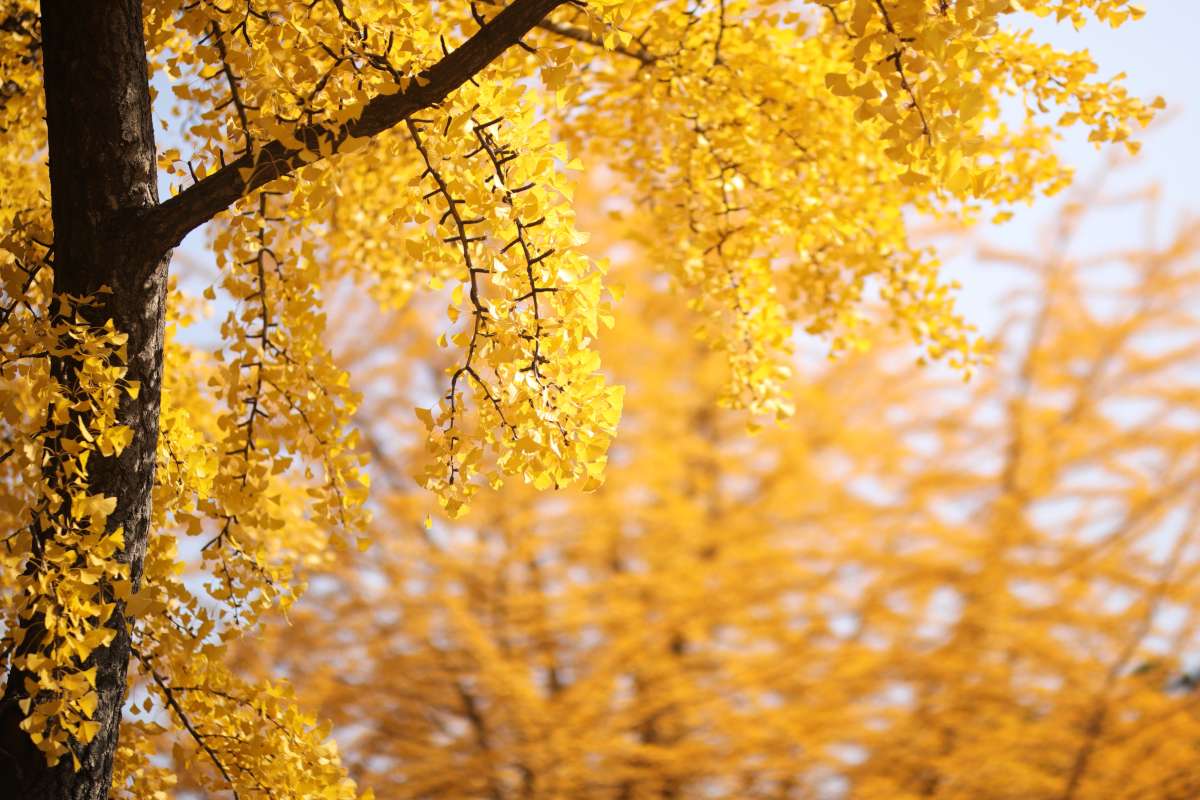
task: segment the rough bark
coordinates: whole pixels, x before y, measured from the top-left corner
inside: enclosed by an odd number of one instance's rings
[[[106,285],[112,290],[92,312],[94,323],[111,318],[119,330],[128,334],[129,378],[142,382],[137,399],[126,398],[119,413],[120,421],[134,429],[133,442],[119,456],[91,461],[89,478],[94,492],[117,498],[116,510],[107,521],[110,529],[123,526],[126,545],[120,557],[129,563],[134,580],[140,575],[147,539],[158,427],[167,252],[150,253],[134,244],[128,221],[157,204],[155,152],[140,0],[43,0],[41,9],[54,245],[54,292],[87,295]],[[86,745],[75,745],[82,766],[76,773],[69,757],[52,768],[19,727],[21,715],[14,701],[24,695],[20,673],[10,674],[0,723],[0,745],[9,757],[0,772],[0,797],[27,800],[102,800],[108,796],[130,653],[126,619],[121,608],[108,623],[118,634],[110,645],[96,651],[99,735]],[[70,365],[51,362],[52,372],[69,378]]]

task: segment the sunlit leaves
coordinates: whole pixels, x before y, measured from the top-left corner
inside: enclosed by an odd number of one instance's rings
[[[539,488],[559,487],[581,480],[595,487],[601,480],[608,447],[620,414],[621,390],[607,387],[597,372],[600,360],[588,346],[598,333],[599,315],[605,310],[598,268],[575,249],[584,238],[574,230],[554,165],[555,152],[543,126],[515,124],[495,114],[484,95],[465,91],[463,100],[443,117],[410,121],[408,129],[425,169],[419,177],[433,233],[461,261],[447,314],[451,324],[464,320],[448,339],[463,355],[447,372],[445,394],[434,412],[419,412],[428,429],[433,462],[421,478],[424,485],[442,495],[447,512],[456,517],[477,487],[477,473],[498,487],[502,474],[518,475]]]

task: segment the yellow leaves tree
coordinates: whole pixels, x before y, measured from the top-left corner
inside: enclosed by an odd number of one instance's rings
[[[797,410],[786,433],[746,433],[746,415],[713,410],[727,381],[725,360],[686,335],[694,320],[689,310],[633,280],[600,350],[630,394],[607,481],[593,494],[567,488],[551,496],[514,485],[480,495],[462,521],[416,522],[434,503],[404,479],[417,423],[401,411],[414,387],[405,383],[367,393],[360,414],[377,473],[376,547],[319,578],[306,598],[236,656],[240,672],[291,675],[304,704],[332,720],[352,776],[387,798],[911,798],[1159,800],[1192,796],[1199,788],[1195,662],[1200,620],[1200,463],[1195,454],[1200,226],[1189,220],[1164,242],[1135,250],[1096,253],[1085,241],[1096,225],[1154,212],[1153,192],[1110,200],[1093,184],[1065,209],[1035,256],[988,250],[991,260],[1008,262],[1020,291],[1008,304],[996,364],[965,385],[955,375],[916,368],[903,341],[834,361],[811,358],[788,387]],[[374,383],[370,362],[382,342],[394,352],[388,363],[411,358],[404,337],[420,319],[383,319],[365,347],[341,338],[347,360]],[[642,272],[646,251],[614,257],[613,280],[630,279]]]
[[[358,400],[327,342],[327,296],[360,291],[390,310],[431,295],[448,304],[437,322],[413,317],[414,351],[432,374],[392,363],[390,380],[419,386],[420,480],[452,519],[512,478],[535,489],[600,486],[624,395],[602,372],[595,340],[613,322],[618,288],[604,283],[606,264],[585,254],[573,196],[578,169],[608,169],[644,223],[628,235],[653,266],[625,280],[690,320],[673,334],[700,341],[720,379],[712,401],[756,414],[787,416],[796,333],[820,334],[839,352],[864,344],[864,300],[876,293],[926,354],[969,371],[979,354],[932,257],[907,232],[914,213],[971,220],[988,204],[1022,200],[1063,186],[1070,174],[1050,147],[1063,125],[1084,124],[1095,141],[1124,142],[1153,112],[1114,81],[1097,80],[1087,54],[1057,53],[1025,32],[1034,15],[1115,25],[1141,12],[1122,0],[752,2],[748,0],[526,0],[465,2],[126,0],[102,3],[8,0],[0,5],[0,180],[0,495],[5,694],[0,702],[0,794],[36,798],[169,795],[175,783],[247,797],[354,796],[324,730],[277,681],[252,682],[226,668],[226,648],[301,595],[308,573],[342,559],[345,543],[367,544],[367,449],[353,426]],[[202,225],[217,271],[168,277],[171,250]],[[663,730],[687,727],[672,711]]]

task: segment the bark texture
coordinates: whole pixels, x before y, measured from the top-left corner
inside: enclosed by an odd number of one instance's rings
[[[158,427],[167,252],[150,253],[136,244],[133,220],[157,204],[155,152],[140,0],[42,0],[42,30],[54,242],[54,292],[87,295],[107,285],[112,291],[91,314],[98,323],[111,318],[119,330],[128,334],[129,378],[142,382],[138,398],[126,398],[118,416],[135,431],[132,443],[117,457],[92,460],[89,468],[92,491],[117,498],[116,509],[107,522],[110,530],[123,526],[126,546],[121,558],[130,564],[135,583],[140,576],[147,539]],[[18,725],[22,716],[15,703],[24,695],[22,674],[10,674],[0,718],[0,798],[27,800],[102,800],[108,797],[131,646],[122,607],[109,623],[118,633],[111,644],[92,653],[97,676],[99,734],[86,746],[75,745],[82,766],[76,773],[68,756],[52,769]],[[61,378],[69,377],[71,365],[52,362],[51,369]]]

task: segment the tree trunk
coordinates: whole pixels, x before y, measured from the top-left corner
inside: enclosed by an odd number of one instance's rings
[[[89,315],[94,323],[112,319],[118,330],[128,334],[128,378],[142,383],[137,399],[124,398],[118,420],[134,430],[133,442],[117,457],[93,459],[88,466],[92,492],[117,498],[116,508],[107,521],[110,530],[124,527],[125,548],[122,554],[137,585],[147,542],[158,426],[167,261],[169,253],[148,253],[136,243],[134,219],[157,203],[155,151],[140,0],[43,0],[41,9],[54,245],[54,292],[87,295],[106,285],[112,290]],[[98,706],[95,717],[102,729],[89,744],[75,747],[82,767],[75,772],[69,756],[51,768],[18,725],[22,716],[15,702],[25,695],[21,673],[10,674],[0,714],[0,797],[27,800],[103,800],[108,797],[130,654],[130,643],[123,607],[107,623],[118,632],[111,644],[94,652],[90,660],[97,669]],[[70,372],[69,365],[51,362],[51,371],[63,378]]]

